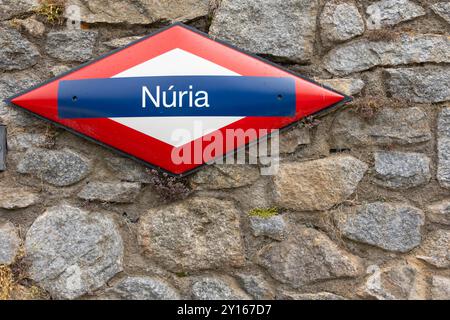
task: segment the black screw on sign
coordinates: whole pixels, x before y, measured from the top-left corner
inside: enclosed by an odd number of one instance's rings
[[[6,162],[7,144],[7,135],[6,126],[0,124],[0,171],[2,171],[6,170]]]

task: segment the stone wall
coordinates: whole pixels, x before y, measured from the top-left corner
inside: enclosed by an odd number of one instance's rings
[[[25,0],[3,0],[0,5],[0,95],[2,99],[147,34],[173,21],[181,21],[356,97],[352,105],[319,119],[309,119],[281,136],[282,163],[279,173],[272,177],[261,176],[257,166],[211,166],[182,182],[160,175],[92,143],[0,103],[0,121],[8,126],[8,168],[0,177],[0,297],[46,299],[173,299],[184,298],[207,299],[450,299],[450,36],[450,2],[441,0],[246,0],[198,1],[116,0],[68,1],[81,6],[82,31],[68,31],[59,12],[44,10],[49,1]]]

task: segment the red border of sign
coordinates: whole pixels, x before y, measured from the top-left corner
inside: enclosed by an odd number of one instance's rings
[[[81,121],[65,120],[57,119],[57,103],[54,99],[57,88],[57,81],[63,78],[66,80],[98,77],[110,77],[120,72],[173,49],[177,47],[197,55],[240,74],[250,76],[281,76],[292,75],[296,77],[301,85],[313,84],[312,89],[318,86],[343,97],[340,101],[322,110],[315,110],[313,103],[308,110],[302,105],[303,114],[300,110],[301,101],[297,103],[298,113],[295,119],[277,118],[266,118],[262,124],[260,119],[248,117],[218,130],[223,132],[227,129],[233,129],[240,128],[242,123],[246,123],[244,128],[266,129],[274,129],[285,130],[293,126],[306,116],[319,115],[341,106],[351,101],[350,97],[277,65],[267,60],[237,48],[223,41],[213,39],[206,34],[181,23],[175,23],[150,34],[122,48],[117,49],[79,66],[63,74],[32,87],[6,100],[8,104],[18,107],[44,120],[73,133],[117,152],[122,155],[136,160],[149,167],[159,169],[173,176],[181,177],[186,176],[202,168],[215,159],[208,159],[206,163],[187,165],[180,170],[181,166],[165,167],[155,164],[155,160],[142,159],[126,152],[133,147],[137,150],[143,145],[148,147],[150,140],[159,152],[171,152],[174,147],[108,119],[88,119]],[[140,50],[146,50],[144,56],[135,55],[125,59],[120,59],[111,67],[105,60],[103,65],[102,60],[127,49],[171,29],[175,30],[174,34],[167,33],[168,38],[163,46],[153,46],[151,56],[147,55],[150,50],[143,45]],[[28,94],[38,88],[42,89],[47,86],[49,98],[40,100],[34,108],[39,109],[39,114],[14,103],[13,100]],[[174,47],[172,38],[176,35],[177,27],[193,32],[211,41],[192,41],[180,37]],[[133,135],[133,141],[128,140],[122,151],[104,141],[106,137],[113,140],[125,132],[114,132],[126,129],[126,135]],[[217,158],[225,157],[250,144],[255,143],[264,136],[259,136],[257,140],[238,146],[232,150],[227,150]],[[264,63],[267,67],[262,64],[245,64],[239,63],[239,57],[251,58]],[[97,127],[99,123],[103,129],[97,138],[97,132],[89,132],[89,128],[93,125]],[[86,67],[97,64],[98,75],[91,70],[82,70]],[[229,48],[228,55],[224,56],[223,48]],[[47,110],[42,110],[42,103],[48,106]],[[205,137],[191,142],[192,146]],[[204,142],[203,148],[210,142]],[[273,125],[268,128],[267,123]]]

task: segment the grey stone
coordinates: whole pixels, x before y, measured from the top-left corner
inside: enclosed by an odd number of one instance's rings
[[[281,291],[277,296],[277,300],[290,300],[313,301],[330,301],[347,300],[346,298],[332,293],[327,292],[311,293],[300,293],[285,291]]]
[[[39,6],[39,0],[2,0],[0,3],[0,21],[7,20],[19,15],[30,12]]]
[[[192,296],[194,300],[250,300],[250,297],[240,290],[236,288],[234,288],[223,280],[216,278],[209,277],[205,277],[197,280],[193,283],[192,288]]]
[[[279,152],[282,154],[287,154],[295,152],[299,146],[306,145],[310,144],[311,142],[310,132],[308,128],[304,127],[297,127],[293,129],[281,134],[279,145]]]
[[[427,209],[429,214],[427,216],[432,222],[437,223],[443,224],[450,225],[450,199],[446,199],[439,202],[434,203],[428,206]]]
[[[284,239],[286,235],[286,224],[283,217],[279,215],[272,217],[268,218],[264,218],[255,216],[256,217],[250,217],[250,225],[253,235],[257,237],[260,236],[265,236],[280,241]]]
[[[98,34],[98,31],[72,30],[67,31],[59,31],[51,32],[47,35],[46,50],[50,56],[63,61],[70,62],[84,62],[90,60],[92,57]]]
[[[237,277],[243,289],[255,299],[258,300],[270,300],[274,299],[275,295],[274,291],[269,284],[264,278],[261,274],[248,274],[242,273],[237,275]]]
[[[450,77],[447,76],[450,72],[450,67],[441,67],[430,66],[426,67],[418,67],[394,69],[387,69],[386,72],[388,76],[387,84],[388,90],[393,97],[419,103],[434,103],[448,101],[450,100]],[[450,47],[446,49],[450,51]]]
[[[0,219],[0,265],[8,265],[12,264],[15,260],[19,252],[21,241],[18,235],[18,233],[15,226],[11,223]]]
[[[440,2],[433,4],[431,7],[433,11],[449,23],[450,23],[450,2]]]
[[[197,197],[163,207],[152,209],[140,219],[138,231],[138,239],[147,256],[157,260],[168,269],[175,272],[221,268],[228,266],[239,267],[243,265],[245,260],[241,237],[239,217],[239,212],[233,202],[206,197]]]
[[[388,146],[393,144],[402,145],[408,145],[426,142],[431,140],[432,136],[427,114],[421,109],[417,107],[400,109],[386,107],[381,109],[369,123],[360,118],[357,113],[352,110],[345,110],[337,115],[333,123],[331,131],[330,147],[337,149],[342,149],[355,147],[375,146],[373,145]]]
[[[40,57],[40,53],[35,46],[20,34],[17,30],[0,25],[0,71],[22,70],[31,67],[37,63]]]
[[[250,185],[260,178],[259,170],[256,166],[244,165],[213,165],[215,166],[210,166],[199,172],[194,175],[191,180],[191,185],[193,189],[200,190],[208,189],[213,190],[236,188]]]
[[[149,173],[147,168],[137,162],[133,160],[121,157],[109,157],[105,159],[107,167],[120,179],[124,181],[146,183],[151,183],[151,176]]]
[[[35,148],[28,150],[20,161],[17,167],[17,172],[24,174],[30,174],[42,179],[48,183],[57,186],[70,186],[84,179],[89,174],[90,168],[90,162],[84,157],[69,149],[57,150],[51,150]]]
[[[443,108],[439,115],[438,122],[438,138],[437,142],[438,156],[438,161],[437,178],[441,186],[446,188],[450,188],[450,107],[445,107],[447,108]]]
[[[11,151],[24,151],[33,147],[52,147],[54,144],[54,140],[51,134],[44,132],[37,131],[35,132],[26,132],[14,134],[8,136],[8,149]]]
[[[450,278],[443,277],[439,276],[433,276],[432,281],[432,285],[431,290],[432,300],[450,300]]]
[[[360,79],[354,78],[343,78],[339,79],[318,79],[317,82],[343,93],[350,96],[356,95],[360,93],[364,89],[365,85],[364,81]]]
[[[46,29],[44,24],[33,17],[29,17],[29,18],[23,20],[15,19],[14,22],[15,23],[23,30],[32,36],[36,37],[40,37],[44,34]]]
[[[368,20],[367,24],[369,29],[379,29],[388,26],[393,26],[401,22],[412,20],[418,17],[426,15],[426,11],[420,6],[409,0],[383,0],[374,3],[367,7]]]
[[[67,66],[63,65],[59,65],[52,67],[50,70],[53,76],[55,77],[65,73],[69,71],[71,69]]]
[[[417,153],[395,152],[375,152],[375,161],[376,183],[382,186],[395,189],[405,189],[419,186],[428,183],[431,177],[430,168],[430,160],[426,155]]]
[[[407,252],[420,245],[422,239],[421,232],[421,228],[424,224],[424,215],[421,210],[406,204],[398,203],[390,203],[377,202],[350,208],[346,211],[335,211],[334,216],[338,227],[342,234],[349,239],[379,247],[386,250],[397,252]]]
[[[119,282],[117,285],[115,285],[112,291],[122,299],[131,300],[179,300],[180,298],[178,292],[165,282],[155,278],[136,276],[132,277],[127,277]]]
[[[365,23],[356,5],[352,2],[344,2],[337,0],[326,3],[321,15],[320,21],[322,40],[325,45],[335,42],[341,42],[349,40],[364,33],[365,29]]]
[[[142,38],[141,36],[131,36],[129,37],[119,38],[111,40],[105,43],[105,45],[113,49],[116,49],[124,47],[130,44],[131,43],[136,41]]]
[[[324,234],[316,230],[302,227],[291,234],[291,238],[285,241],[272,243],[264,247],[258,254],[258,263],[267,269],[272,276],[279,281],[295,288],[317,281],[335,279],[345,277],[356,277],[362,272],[361,265],[361,261],[356,257],[342,250]]]
[[[28,259],[30,263],[29,273],[32,279],[37,282],[55,298],[74,299],[99,288],[105,284],[109,279],[122,270],[123,250],[123,243],[118,229],[114,222],[104,214],[86,212],[80,209],[66,205],[62,205],[49,209],[34,221],[27,233],[25,245]]]
[[[316,17],[318,10],[318,0],[257,0],[253,1],[243,0],[224,0],[216,12],[210,30],[211,35],[228,41],[241,48],[257,54],[265,54],[284,58],[298,62],[307,62],[313,57],[316,26]]]
[[[78,5],[81,9],[81,21],[88,23],[109,23],[118,24],[122,23],[135,24],[151,24],[160,21],[189,21],[203,16],[207,16],[209,12],[209,0],[167,0],[163,1],[153,0],[137,0],[131,2],[127,0],[68,0],[68,4]]]
[[[24,188],[16,188],[2,187],[0,190],[0,208],[11,210],[17,209],[26,208],[33,205],[37,203],[39,199],[38,195],[23,189]]]
[[[140,183],[120,182],[91,182],[84,186],[82,190],[78,193],[78,197],[85,200],[94,201],[117,203],[130,203],[134,202],[139,194],[141,187]]]
[[[345,155],[341,155],[313,161],[282,163],[279,171],[274,178],[274,194],[277,205],[281,207],[301,211],[305,211],[326,210],[346,200],[349,196],[353,194],[368,168],[366,164],[351,156]]]
[[[450,231],[441,229],[432,232],[427,235],[422,245],[418,250],[416,257],[438,268],[450,268]]]
[[[347,75],[353,73],[371,69],[377,66],[394,66],[418,63],[443,63],[450,62],[450,40],[447,36],[426,34],[418,35],[412,35],[404,34],[395,39],[382,41],[370,41],[366,39],[352,41],[336,48],[332,50],[325,56],[324,61],[325,68],[334,75]]]

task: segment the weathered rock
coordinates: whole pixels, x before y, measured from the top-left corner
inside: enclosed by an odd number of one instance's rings
[[[450,67],[441,67],[430,66],[426,67],[419,67],[392,69],[387,69],[386,72],[388,76],[387,84],[388,90],[393,97],[419,103],[434,103],[448,101],[450,100],[450,79],[448,75],[450,72]],[[446,49],[450,52],[450,46]]]
[[[358,40],[345,44],[332,50],[325,56],[324,61],[325,68],[330,72],[336,75],[345,75],[370,69],[377,66],[394,66],[417,63],[441,63],[450,62],[450,40],[447,36],[425,34],[421,35],[410,35],[404,34],[398,36],[398,39],[382,41],[370,41],[366,39]]]
[[[0,71],[23,70],[35,65],[40,57],[40,53],[34,45],[25,38],[16,30],[12,28],[8,28],[4,26],[0,26]]]
[[[298,300],[307,301],[312,300],[312,301],[341,300],[346,300],[346,298],[332,293],[327,292],[311,293],[298,293],[294,292],[282,291],[277,296],[277,300]]]
[[[63,65],[59,65],[52,67],[50,70],[53,76],[55,77],[65,73],[69,71],[71,69],[67,66]]]
[[[13,263],[19,252],[21,241],[18,235],[18,233],[15,227],[12,223],[2,220],[0,220],[0,265],[9,265]]]
[[[44,34],[46,29],[44,24],[33,17],[29,17],[29,18],[23,20],[15,19],[14,22],[15,23],[23,30],[32,36],[36,37],[40,37]]]
[[[260,175],[259,170],[256,166],[244,165],[213,165],[215,166],[210,166],[199,172],[194,175],[191,180],[191,185],[193,189],[199,190],[203,190],[207,189],[212,190],[227,189],[241,187],[250,185],[259,179]]]
[[[340,79],[318,79],[317,82],[334,89],[347,95],[351,96],[359,94],[364,89],[365,85],[364,81],[360,79],[354,78],[344,78]]]
[[[59,151],[34,148],[28,150],[19,163],[17,167],[17,172],[24,174],[31,174],[38,178],[42,179],[46,182],[56,186],[70,186],[84,179],[89,173],[90,167],[90,163],[87,159],[75,152],[69,149],[57,150]]]
[[[258,263],[267,269],[274,278],[295,288],[297,288],[315,281],[334,279],[344,277],[355,277],[361,273],[361,262],[358,258],[338,248],[325,234],[310,228],[300,228],[291,234],[291,238],[285,241],[273,243],[268,245],[261,250],[258,255]]]
[[[238,279],[243,289],[255,299],[258,300],[270,300],[274,299],[275,295],[274,291],[268,283],[261,274],[246,274],[242,273],[237,275]]]
[[[231,285],[222,280],[217,278],[213,278],[205,277],[206,278],[201,278],[193,283],[192,288],[192,296],[194,300],[250,300],[250,297],[240,290],[231,286]]]
[[[379,29],[388,26],[392,26],[405,21],[412,20],[418,17],[426,15],[426,11],[420,6],[409,0],[383,0],[374,3],[367,7],[366,11],[369,17],[367,25],[369,29]]]
[[[371,274],[368,278],[363,288],[363,295],[378,299],[379,300],[411,300],[424,299],[425,295],[422,289],[425,286],[418,270],[407,262],[403,261],[383,268],[373,265],[368,268],[368,272]]]
[[[443,224],[450,225],[450,199],[446,199],[439,202],[434,203],[428,206],[427,209],[429,214],[426,216],[433,222]]]
[[[450,278],[447,278],[439,276],[434,276],[432,279],[432,285],[431,289],[432,299],[435,300],[450,300]]]
[[[303,145],[307,145],[311,143],[310,132],[308,128],[304,127],[298,127],[281,134],[279,144],[279,152],[282,154],[287,154],[295,152],[299,146]]]
[[[441,229],[434,231],[427,235],[426,239],[422,245],[418,250],[416,257],[438,268],[450,268],[450,231]]]
[[[431,177],[430,168],[430,160],[426,155],[417,153],[393,152],[375,152],[375,161],[376,183],[382,186],[395,189],[405,189],[419,186],[428,183]]]
[[[180,298],[178,292],[165,282],[155,278],[145,277],[141,277],[138,276],[134,277],[127,277],[119,282],[112,290],[118,296],[123,299],[130,300],[179,300]]]
[[[449,23],[450,23],[450,2],[438,2],[440,3],[436,3],[431,6],[432,10],[441,17]]]
[[[337,115],[332,125],[330,144],[331,148],[340,149],[377,145],[384,146],[395,144],[402,145],[407,145],[425,142],[431,140],[432,137],[427,115],[423,110],[417,107],[402,109],[384,108],[379,111],[370,122],[366,122],[359,117],[357,113],[352,110],[345,110]]]
[[[356,5],[352,2],[344,2],[338,0],[327,2],[325,5],[321,15],[320,22],[322,39],[324,46],[334,42],[341,42],[349,40],[364,33],[365,29],[364,21]]]
[[[224,0],[216,12],[210,30],[210,35],[229,41],[239,47],[258,54],[266,54],[287,59],[298,62],[307,62],[312,58],[313,54],[316,26],[316,17],[318,10],[318,0],[259,0],[255,1],[239,0]]]
[[[141,36],[131,36],[129,37],[119,38],[111,40],[105,43],[105,45],[113,49],[116,49],[124,47],[130,44],[131,43],[136,41],[142,38]]]
[[[280,241],[284,239],[286,235],[286,224],[283,217],[279,215],[268,218],[264,218],[255,216],[256,217],[250,217],[250,225],[253,235],[257,237],[260,236],[265,236]]]
[[[78,197],[85,200],[118,203],[131,203],[135,201],[141,189],[141,183],[119,182],[91,182],[83,187],[83,188],[78,195]]]
[[[241,239],[239,217],[239,213],[233,202],[209,198],[196,197],[179,203],[156,209],[151,209],[148,214],[141,218],[139,226],[139,241],[148,256],[158,260],[167,268],[175,272],[221,268],[227,266],[239,267],[243,265],[245,259]]]
[[[450,188],[450,107],[445,107],[447,108],[443,108],[439,115],[438,122],[438,138],[437,143],[438,155],[438,159],[437,178],[441,186],[446,188]]]
[[[407,252],[421,244],[421,228],[424,223],[424,215],[421,210],[406,204],[376,202],[365,205],[349,208],[346,212],[340,211],[335,211],[334,216],[338,227],[341,233],[346,237],[352,240],[376,246],[386,250],[398,252]]]
[[[356,189],[368,168],[366,164],[351,156],[343,155],[313,161],[301,162],[281,163],[279,172],[274,178],[274,190],[275,200],[280,207],[301,211],[305,211],[326,210],[346,200]]]
[[[122,271],[123,247],[122,239],[116,226],[112,220],[103,214],[86,212],[80,209],[65,205],[48,209],[44,214],[37,218],[27,233],[25,245],[28,259],[31,263],[29,272],[32,279],[49,292],[54,298],[73,299],[99,288],[118,272]]]
[[[208,15],[209,11],[209,0],[186,0],[182,1],[176,0],[167,0],[163,1],[153,0],[137,0],[132,2],[125,0],[68,0],[68,4],[73,4],[78,5],[81,9],[81,21],[88,23],[112,23],[117,24],[121,23],[136,24],[150,24],[160,21],[187,21],[204,16]]]
[[[53,57],[60,60],[70,62],[84,62],[90,60],[92,57],[95,44],[97,39],[98,31],[73,30],[61,31],[51,32],[47,35],[46,52]]]
[[[118,178],[124,181],[146,183],[151,183],[151,176],[148,172],[147,168],[133,160],[121,157],[110,157],[105,159],[107,167],[112,171],[113,171]]]
[[[41,132],[38,131],[34,132],[28,132],[18,133],[14,135],[9,135],[8,140],[8,149],[11,151],[24,151],[33,147],[49,147],[53,146],[54,142],[52,135],[45,132]]]
[[[7,20],[19,15],[30,12],[34,9],[38,7],[40,1],[36,0],[2,0],[0,3],[0,21]]]
[[[0,192],[0,208],[7,209],[11,210],[16,209],[26,208],[33,205],[38,202],[38,195],[34,193],[27,191],[22,188],[17,188],[1,187]]]

